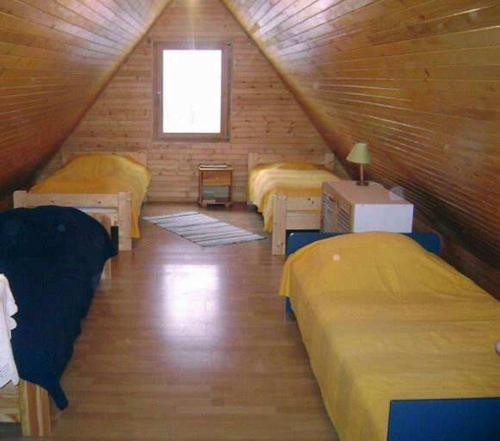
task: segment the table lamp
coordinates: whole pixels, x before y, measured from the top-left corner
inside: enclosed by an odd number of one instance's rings
[[[347,157],[346,160],[350,162],[355,163],[360,165],[360,180],[356,182],[357,185],[366,186],[368,185],[368,182],[364,180],[364,172],[363,165],[371,163],[371,157],[369,152],[367,143],[356,143]]]

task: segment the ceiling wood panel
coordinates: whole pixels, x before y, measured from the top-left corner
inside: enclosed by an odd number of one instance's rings
[[[369,141],[374,163],[367,169],[371,178],[399,191],[416,204],[420,221],[441,231],[449,240],[450,260],[485,286],[493,287],[500,259],[500,189],[498,185],[500,131],[500,4],[496,0],[225,0],[226,4],[277,69],[306,109],[332,149],[343,159],[356,141]]]
[[[5,195],[25,182],[41,164],[55,152],[76,124],[120,63],[147,31],[169,0],[0,0],[0,196]]]
[[[500,132],[500,5],[497,0],[222,0],[275,67],[330,146],[341,158],[345,157],[353,143],[362,140],[370,143],[374,161],[367,171],[372,178],[398,190],[418,206],[418,222],[431,226],[446,235],[449,260],[485,285],[494,284],[500,258],[499,204]],[[0,0],[0,196],[20,185],[57,150],[133,47],[140,41],[169,0]],[[246,96],[246,88],[257,84],[252,72],[248,77],[242,76],[236,94],[250,113],[259,104],[260,96]],[[273,80],[267,76],[258,81],[258,89],[272,94]],[[115,103],[126,106],[128,92],[114,94]],[[217,16],[204,11],[214,27],[226,25]],[[168,20],[173,29],[183,32],[186,28],[172,16]],[[139,82],[146,81],[145,72],[133,72]],[[125,73],[116,81],[131,85]],[[136,103],[148,102],[147,95],[136,97]],[[194,11],[198,6],[196,2],[185,6]],[[142,115],[135,107],[126,111]],[[110,117],[103,108],[102,118]],[[276,131],[276,142],[283,137]],[[142,137],[144,129],[136,128]]]

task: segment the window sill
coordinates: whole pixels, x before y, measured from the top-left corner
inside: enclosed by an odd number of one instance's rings
[[[169,135],[157,136],[153,138],[153,142],[160,142],[191,143],[195,142],[202,143],[228,143],[231,141],[229,136],[217,135],[212,136],[203,134],[204,135],[189,134],[183,135]]]

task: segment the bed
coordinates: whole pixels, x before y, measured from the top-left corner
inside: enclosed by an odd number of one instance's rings
[[[14,317],[18,326],[12,330],[11,346],[21,381],[17,387],[10,383],[0,390],[0,422],[21,423],[23,436],[48,436],[51,430],[51,402],[59,409],[63,409],[69,404],[59,381],[73,351],[73,345],[81,330],[81,321],[87,314],[105,262],[116,253],[115,249],[104,227],[88,215],[74,208],[50,206],[31,209],[20,208],[0,213],[0,273],[6,275],[19,310]]]
[[[264,218],[264,230],[272,232],[272,254],[281,255],[285,254],[286,230],[318,230],[320,226],[321,182],[339,180],[332,172],[334,164],[334,157],[333,153],[301,155],[286,155],[250,153],[248,157],[248,180],[247,203],[255,205]]]
[[[495,351],[495,342],[500,337],[500,305],[495,299],[434,254],[427,251],[411,238],[392,233],[360,233],[343,235],[323,240],[326,235],[292,233],[288,252],[293,252],[285,265],[280,294],[288,297],[295,316],[328,412],[342,441],[493,441],[499,439],[500,391],[499,355]],[[436,250],[435,240],[416,236],[427,248]]]
[[[14,191],[14,207],[34,207],[46,205],[71,206],[86,212],[97,220],[108,224],[112,227],[118,227],[119,237],[119,250],[132,250],[132,239],[140,237],[139,224],[139,216],[141,207],[144,200],[151,177],[146,167],[146,152],[105,153],[75,153],[63,157],[63,167],[51,176],[34,186],[29,192],[23,191]]]

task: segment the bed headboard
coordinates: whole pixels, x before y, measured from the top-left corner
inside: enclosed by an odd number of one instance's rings
[[[287,239],[286,250],[287,256],[293,253],[299,249],[311,243],[321,240],[350,233],[343,233],[339,232],[335,233],[317,232],[291,232]],[[415,232],[411,233],[400,233],[411,238],[421,245],[424,248],[428,251],[438,255],[440,254],[442,245],[440,236],[436,233],[432,232]]]
[[[248,173],[256,166],[260,164],[267,164],[279,162],[306,162],[319,165],[323,165],[326,169],[332,171],[335,163],[335,157],[333,153],[329,152],[324,154],[318,153],[290,154],[292,155],[273,153],[248,153]]]
[[[144,150],[140,151],[85,151],[80,151],[62,152],[62,165],[65,165],[68,161],[77,156],[86,155],[114,155],[127,156],[133,159],[143,165],[147,167],[147,152]]]

